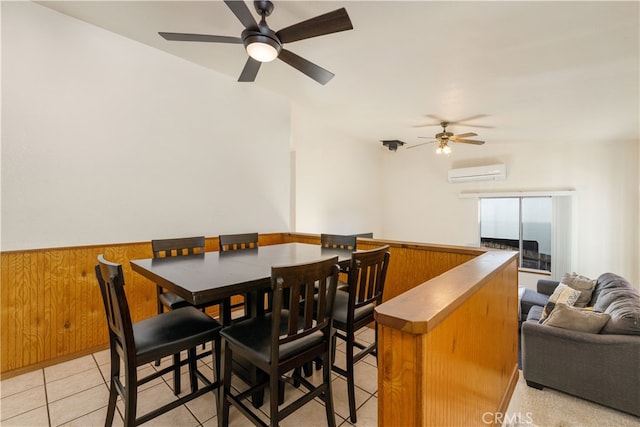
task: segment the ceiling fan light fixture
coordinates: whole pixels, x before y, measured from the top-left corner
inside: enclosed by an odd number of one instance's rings
[[[437,155],[438,154],[447,154],[447,155],[451,153],[451,149],[446,142],[442,141],[436,150]]]
[[[259,34],[252,34],[245,37],[243,41],[246,47],[246,50],[249,56],[259,62],[271,62],[277,58],[281,49],[281,44],[275,40],[263,34],[257,33]]]

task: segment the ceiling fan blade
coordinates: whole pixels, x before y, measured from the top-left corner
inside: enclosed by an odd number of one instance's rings
[[[475,136],[477,136],[477,134],[472,132],[468,132],[470,133],[465,133],[456,135],[450,138],[451,139],[465,138]]]
[[[432,123],[430,124],[416,125],[412,126],[416,128],[426,127],[437,126],[441,126],[441,123]]]
[[[470,124],[464,123],[460,123],[456,121],[457,122],[451,122],[454,124],[460,124],[461,126],[468,127],[480,128],[493,129],[494,127],[495,126],[482,125]]]
[[[489,116],[486,114],[477,114],[479,115],[475,115],[467,117],[463,119],[461,119],[454,121],[449,122],[459,124],[463,122],[465,122],[478,119],[481,118],[483,118]]]
[[[258,24],[244,1],[240,0],[225,0],[224,2],[239,20],[246,28],[258,28]]]
[[[323,68],[313,63],[286,49],[282,49],[278,57],[281,60],[305,74],[319,83],[323,85],[330,81],[334,76],[334,74]]]
[[[238,44],[242,44],[242,39],[238,37],[222,36],[195,34],[181,33],[159,32],[158,34],[167,40],[174,41],[186,41],[207,42],[230,43]]]
[[[459,143],[466,143],[478,145],[482,145],[485,143],[484,141],[474,140],[457,139],[452,141]]]
[[[463,123],[469,121],[489,116],[486,114],[481,114],[470,116],[460,120],[448,120],[437,115],[432,114],[428,114],[425,116],[438,120],[438,123],[414,126],[415,127],[440,126],[443,121],[448,125],[459,124],[463,124],[464,126],[482,128],[493,128],[493,126],[479,125]]]
[[[248,57],[247,61],[240,76],[238,80],[240,82],[251,82],[255,81],[255,79],[262,63],[250,57]]]
[[[428,144],[432,144],[430,143],[438,142],[434,140],[432,141],[430,141],[421,143],[414,145],[405,147],[408,149],[410,149],[422,146]]]
[[[345,8],[342,8],[298,23],[280,30],[276,34],[282,43],[287,43],[319,36],[354,29]]]

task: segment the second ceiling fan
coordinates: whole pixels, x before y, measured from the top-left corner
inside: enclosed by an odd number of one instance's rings
[[[452,151],[448,144],[450,142],[464,143],[478,145],[484,144],[484,141],[467,139],[466,138],[477,136],[476,133],[471,132],[455,135],[451,132],[447,131],[448,122],[444,121],[439,124],[443,128],[442,132],[436,134],[434,140],[408,147],[408,149],[418,147],[429,143],[438,142],[438,147],[435,151],[439,154],[443,153],[448,154]]]
[[[261,17],[260,23],[257,23],[244,1],[232,0],[225,0],[225,3],[238,19],[245,27],[240,37],[181,33],[159,32],[161,36],[167,40],[243,44],[249,56],[238,80],[242,82],[254,82],[262,63],[271,61],[277,58],[305,74],[319,83],[324,85],[334,77],[333,73],[311,62],[284,48],[284,44],[310,38],[353,29],[349,16],[344,8],[339,9],[298,23],[275,32],[266,24],[266,17],[270,15],[274,7],[272,2],[267,0],[254,1],[254,6],[257,12]]]

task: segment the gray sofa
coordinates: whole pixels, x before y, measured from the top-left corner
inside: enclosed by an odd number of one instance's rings
[[[640,416],[640,291],[623,278],[610,272],[598,277],[590,300],[585,306],[593,307],[593,311],[605,313],[610,316],[601,316],[606,323],[599,333],[587,332],[539,323],[544,305],[559,282],[545,280],[539,282],[538,293],[525,294],[521,303],[521,316],[527,316],[521,327],[521,343],[523,375],[528,385],[541,390],[545,386],[625,412]]]

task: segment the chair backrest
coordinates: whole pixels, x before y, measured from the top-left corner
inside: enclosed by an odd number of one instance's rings
[[[234,251],[238,250],[253,249],[258,248],[258,233],[246,233],[242,234],[235,234],[219,235],[219,240],[220,252]]]
[[[350,314],[353,315],[354,310],[370,304],[380,304],[382,301],[382,297],[390,255],[389,246],[387,245],[379,248],[353,252],[350,265],[349,272],[348,283]]]
[[[279,360],[279,349],[281,345],[306,337],[312,334],[324,334],[326,339],[330,338],[330,332],[333,316],[333,308],[337,286],[339,269],[337,256],[327,260],[290,266],[272,267],[271,272],[271,285],[273,293],[272,332],[272,361]]]
[[[344,249],[354,251],[356,250],[357,242],[357,235],[346,235],[326,234],[322,233],[321,236],[321,247],[327,248]]]
[[[121,265],[107,261],[101,253],[97,258],[98,263],[95,267],[96,277],[99,284],[102,296],[109,329],[110,340],[111,346],[117,345],[123,349],[123,357],[130,357],[135,355],[135,345],[133,336],[132,323],[128,305],[124,289],[124,278]]]
[[[205,241],[205,236],[198,236],[196,237],[164,239],[160,239],[152,240],[152,249],[154,258],[191,255],[204,253]]]

